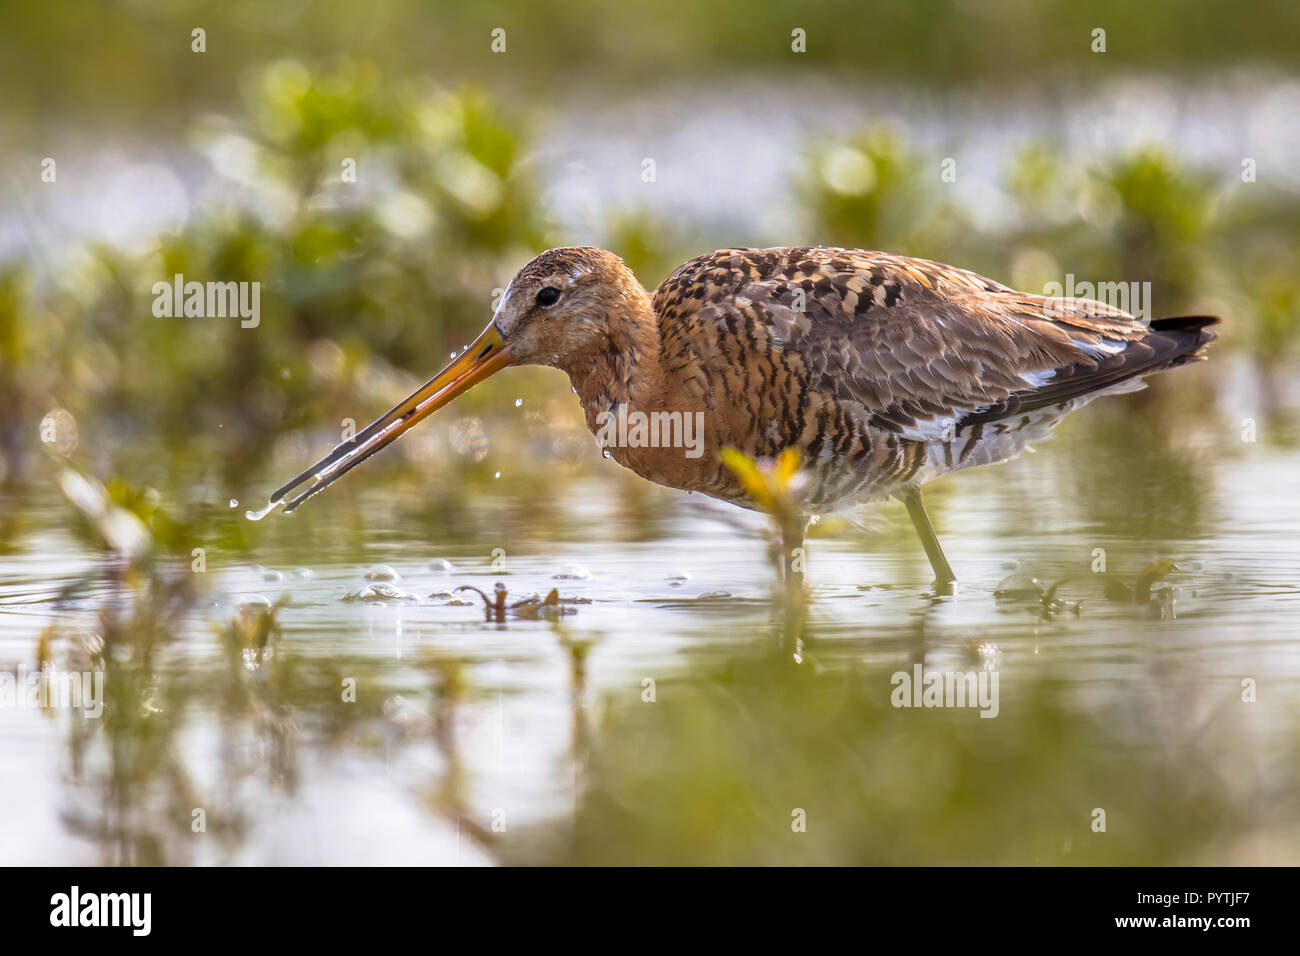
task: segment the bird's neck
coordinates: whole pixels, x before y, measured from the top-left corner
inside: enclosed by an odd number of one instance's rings
[[[638,285],[625,293],[620,308],[607,319],[609,334],[600,345],[573,357],[564,367],[589,417],[621,404],[648,411],[662,404],[664,383],[660,360],[659,330],[649,295]]]

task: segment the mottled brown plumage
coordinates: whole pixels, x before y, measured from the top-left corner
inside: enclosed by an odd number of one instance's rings
[[[723,249],[685,263],[649,295],[618,257],[599,248],[551,249],[522,268],[511,282],[491,325],[469,351],[421,390],[276,494],[273,503],[310,476],[318,480],[289,505],[293,507],[486,374],[509,364],[545,364],[567,371],[594,433],[604,412],[703,413],[704,454],[692,459],[679,447],[610,447],[611,457],[649,480],[753,507],[736,478],[720,461],[720,450],[731,446],[759,459],[795,446],[813,473],[807,507],[816,511],[894,494],[904,496],[941,579],[947,569],[913,488],[946,472],[1009,458],[1071,411],[1100,394],[1133,388],[1143,376],[1195,359],[1214,336],[1211,317],[1164,319],[1145,326],[1126,313],[1091,300],[1055,299],[1017,291],[961,268],[884,253],[834,248]]]

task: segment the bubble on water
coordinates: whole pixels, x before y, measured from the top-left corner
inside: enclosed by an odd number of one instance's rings
[[[1017,600],[1041,600],[1045,590],[1041,582],[1029,572],[1017,571],[1005,577],[995,586],[994,597],[998,599]]]
[[[553,580],[589,580],[591,576],[590,572],[585,568],[579,564],[573,563],[565,566],[563,570],[553,575]]]
[[[501,476],[501,472],[497,470],[494,474],[494,478],[499,479]]]
[[[443,558],[436,558],[429,561],[427,565],[428,569],[432,571],[450,572],[455,570],[455,566],[449,561]]]
[[[397,571],[390,566],[381,564],[377,564],[368,569],[364,575],[365,579],[371,581],[399,581],[401,578]]]
[[[374,583],[359,589],[351,591],[344,595],[341,600],[348,602],[414,601],[419,599],[416,596],[387,583]]]
[[[263,577],[264,581],[277,582],[283,581],[284,577],[283,573],[277,570],[268,569],[264,571]]]
[[[515,403],[514,403],[516,407],[521,407],[523,404],[523,398],[516,398]]]
[[[679,587],[684,583],[691,580],[691,575],[687,572],[681,570],[676,572],[671,572],[665,576],[665,580],[671,587]]]
[[[299,568],[294,572],[300,579],[309,579],[314,577],[314,571],[309,568]]]
[[[65,409],[55,408],[46,414],[40,422],[39,431],[40,440],[60,456],[70,455],[76,448],[79,442],[79,435],[77,423],[73,415]]]
[[[234,509],[238,507],[239,503],[237,499],[231,498],[229,501],[229,508]]]

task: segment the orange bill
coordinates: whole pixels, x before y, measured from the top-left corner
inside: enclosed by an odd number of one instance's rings
[[[277,490],[270,499],[269,508],[284,502],[285,514],[290,512],[399,437],[404,432],[478,383],[510,364],[512,358],[501,335],[494,325],[490,324],[470,346],[440,372],[400,403],[349,439],[339,444],[327,455]],[[311,485],[288,497],[309,480]]]

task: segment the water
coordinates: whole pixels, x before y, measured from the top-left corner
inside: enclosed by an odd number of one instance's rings
[[[453,513],[427,501],[436,479],[379,468],[330,490],[289,520],[262,521],[248,550],[208,547],[204,572],[167,562],[148,580],[133,579],[70,530],[67,507],[52,489],[2,501],[24,523],[0,556],[0,671],[51,661],[70,671],[107,659],[107,701],[99,719],[68,709],[0,708],[0,843],[5,863],[130,863],[857,862],[1295,862],[1300,811],[1294,802],[1300,717],[1298,451],[1282,424],[1260,430],[1275,442],[1243,443],[1233,420],[1170,421],[1140,396],[1106,400],[1074,416],[1031,456],[946,479],[928,489],[932,517],[962,582],[954,596],[935,595],[928,566],[899,505],[882,506],[859,519],[824,518],[809,540],[810,609],[803,644],[790,647],[775,612],[763,517],[643,484],[592,452],[582,470],[544,488],[519,459]],[[1000,702],[995,720],[968,709],[892,708],[893,675],[918,665],[938,671],[998,671]],[[1173,559],[1164,602],[1108,601],[1097,566],[1103,556],[1107,572],[1130,586],[1152,561]],[[493,622],[470,584],[489,596],[500,581],[513,601],[558,590],[563,615],[522,607]],[[993,596],[1007,577],[1057,583],[1066,607]],[[175,581],[195,588],[188,599],[165,590]]]

